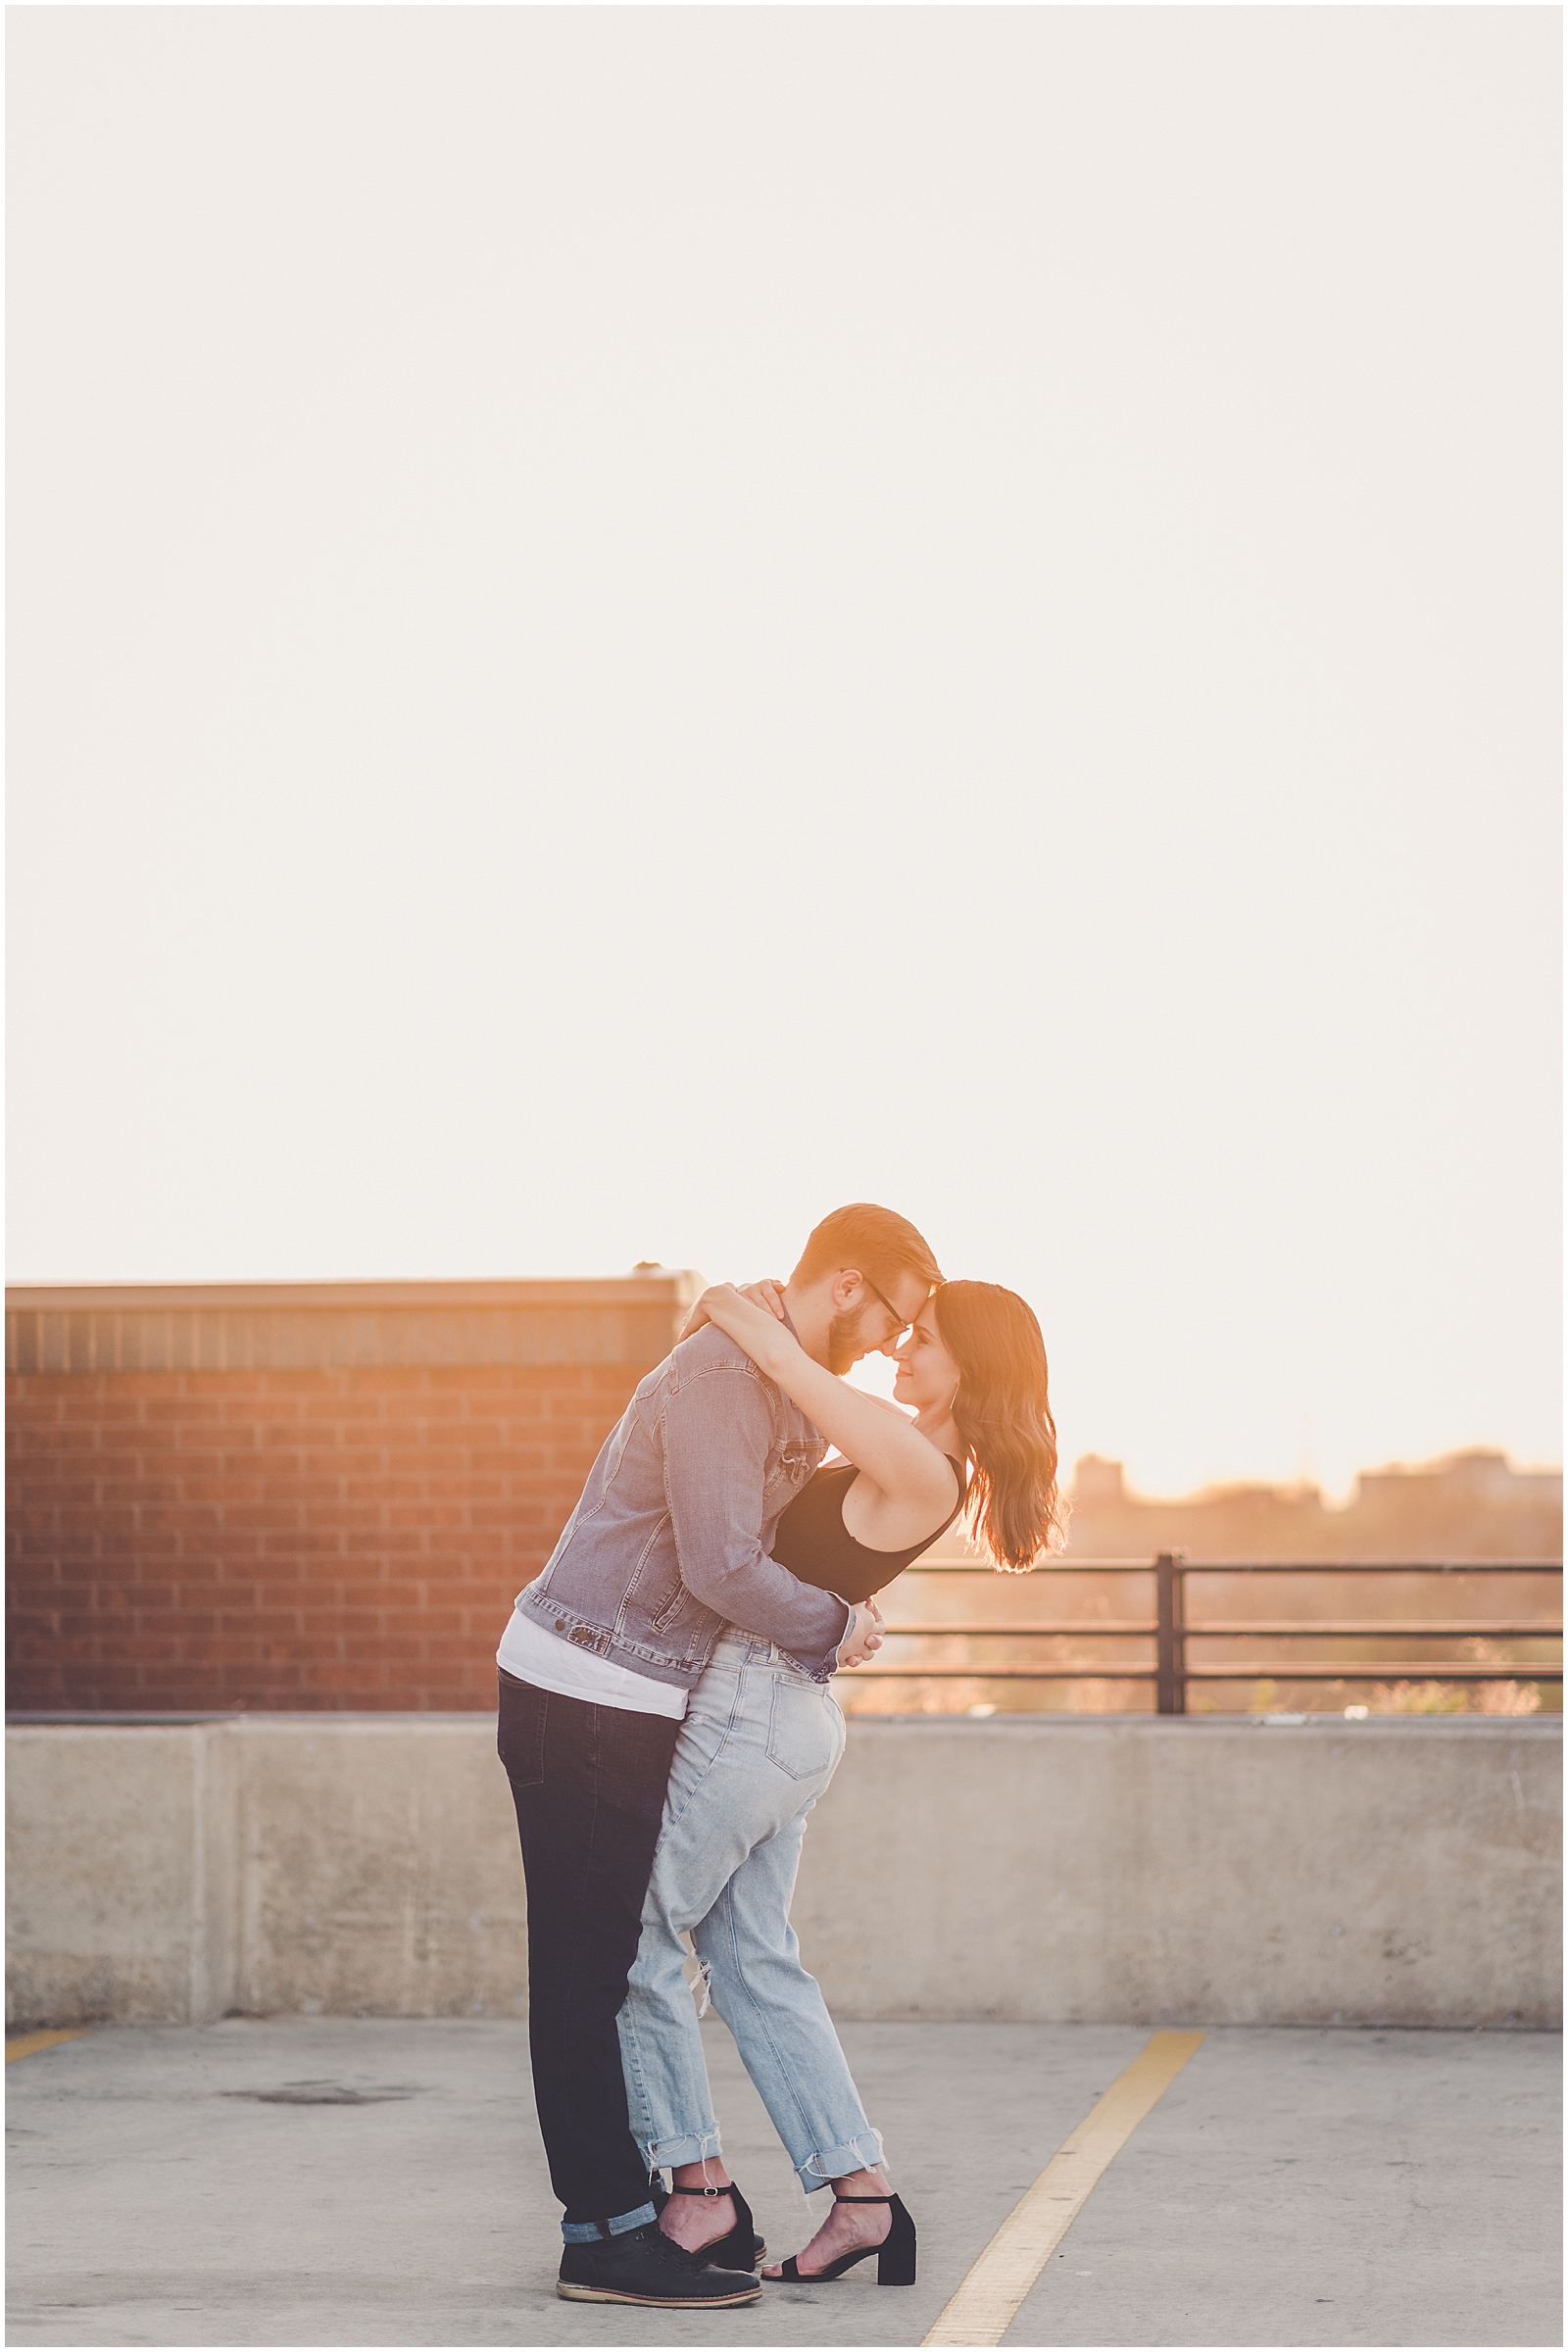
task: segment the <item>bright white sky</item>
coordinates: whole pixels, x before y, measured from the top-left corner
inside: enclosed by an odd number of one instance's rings
[[[13,1281],[601,1275],[647,1256],[728,1276],[786,1269],[811,1221],[847,1198],[887,1200],[922,1225],[948,1271],[1016,1286],[1045,1324],[1064,1453],[1117,1453],[1144,1490],[1311,1471],[1338,1490],[1359,1465],[1482,1442],[1557,1459],[1558,12],[1548,9],[20,9],[10,20]]]

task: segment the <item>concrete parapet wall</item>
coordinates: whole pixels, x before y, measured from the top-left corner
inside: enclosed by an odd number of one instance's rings
[[[1216,2024],[1547,2025],[1560,2017],[1561,1720],[1371,1719],[1364,1722],[1017,1717],[984,1723],[913,1717],[854,1726],[850,1757],[823,1808],[796,1903],[797,1932],[838,2013],[847,2017]]]
[[[999,1722],[914,1717],[855,1722],[839,1778],[812,1817],[794,1914],[806,1956],[836,2013],[851,2018],[1219,2024],[1554,2025],[1560,2017],[1560,1721],[1476,1718],[1260,1725],[1247,1721],[1020,1717]],[[19,2025],[105,2018],[197,2023],[230,2010],[514,2016],[526,2009],[525,1906],[511,1802],[488,1716],[314,1715],[172,1727],[51,1726],[8,1731],[11,1931],[8,2015]]]

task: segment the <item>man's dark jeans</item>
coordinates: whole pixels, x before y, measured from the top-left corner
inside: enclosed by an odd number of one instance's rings
[[[616,2020],[639,1942],[641,1912],[651,1873],[679,1724],[670,1718],[595,1704],[535,1688],[501,1671],[498,1744],[515,1803],[527,1887],[530,2046],[537,2112],[555,2192],[566,2209],[563,2221],[575,2237],[588,2225],[653,2219],[646,2165],[629,2129]]]

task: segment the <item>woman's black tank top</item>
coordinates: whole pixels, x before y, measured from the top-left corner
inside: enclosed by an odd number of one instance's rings
[[[880,1590],[938,1540],[959,1513],[965,1487],[964,1466],[957,1457],[946,1456],[956,1473],[957,1491],[954,1507],[940,1527],[915,1544],[897,1551],[876,1550],[859,1544],[846,1528],[843,1517],[843,1499],[859,1471],[846,1461],[819,1469],[789,1505],[779,1523],[770,1555],[803,1582],[833,1592],[848,1602],[860,1603]]]

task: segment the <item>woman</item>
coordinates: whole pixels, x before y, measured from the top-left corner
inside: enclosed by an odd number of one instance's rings
[[[660,2224],[679,2243],[728,2268],[752,2268],[760,2256],[749,2210],[723,2166],[680,1934],[690,1932],[708,1997],[728,2026],[807,2192],[832,2184],[829,2217],[802,2252],[764,2278],[831,2278],[876,2250],[879,2284],[914,2279],[914,2227],[881,2168],[881,2138],[867,2121],[815,1982],[802,1967],[789,1914],[807,1817],[844,1753],[845,1720],[828,1688],[798,1672],[784,1653],[735,1628],[720,1640],[692,1698],[678,1740],[638,1950],[619,2025],[631,2128],[653,2169],[670,2169],[674,2187]],[[776,1284],[707,1290],[686,1329],[715,1321],[814,1423],[844,1458],[819,1469],[780,1521],[772,1555],[802,1580],[864,1604],[963,1513],[1000,1571],[1025,1573],[1057,1535],[1056,1448],[1041,1328],[1024,1300],[996,1285],[956,1281],[939,1287],[896,1349],[895,1396],[914,1417],[847,1386],[808,1356],[784,1322]]]

